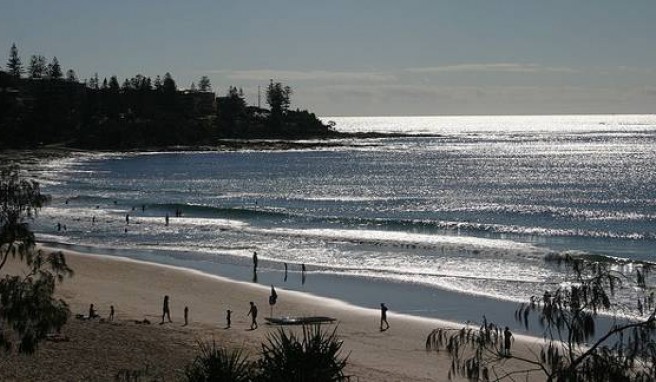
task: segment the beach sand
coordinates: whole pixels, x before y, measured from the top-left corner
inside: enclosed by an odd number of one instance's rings
[[[64,251],[68,262],[75,275],[58,286],[57,293],[69,303],[73,314],[87,314],[91,302],[101,317],[108,317],[110,304],[115,306],[115,322],[83,321],[72,318],[62,332],[70,339],[66,342],[44,342],[34,356],[14,355],[0,357],[0,380],[114,380],[117,374],[125,370],[138,371],[167,380],[178,380],[183,367],[193,359],[198,341],[213,340],[232,348],[243,347],[251,356],[256,358],[267,335],[279,327],[264,324],[263,317],[271,315],[268,300],[271,287],[235,281],[194,271],[114,257]],[[446,381],[451,361],[446,353],[426,352],[424,347],[427,334],[437,326],[462,327],[457,324],[396,314],[391,306],[387,317],[392,328],[384,332],[379,331],[380,311],[356,307],[342,302],[277,288],[278,300],[273,311],[274,316],[298,315],[329,316],[336,318],[337,333],[344,342],[344,353],[349,355],[347,373],[356,381]],[[169,295],[173,322],[160,325],[163,295]],[[259,329],[249,331],[249,300],[259,307]],[[534,342],[517,336],[513,352],[527,353]],[[184,306],[189,306],[189,326],[182,326]],[[227,309],[232,310],[232,327],[225,330]],[[21,269],[13,262],[3,272],[16,274]],[[511,370],[519,366],[510,362],[503,366]],[[152,324],[138,324],[134,321],[148,319]],[[538,374],[532,380],[542,380]]]

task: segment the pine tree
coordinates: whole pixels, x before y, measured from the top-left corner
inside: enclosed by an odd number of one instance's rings
[[[198,90],[202,92],[208,92],[212,90],[212,87],[209,78],[206,76],[202,76],[198,82]]]
[[[11,75],[16,78],[20,78],[20,77],[24,71],[20,58],[18,54],[18,50],[15,43],[11,47],[10,52],[10,56],[7,64],[8,72]]]
[[[38,79],[43,78],[46,74],[46,60],[44,56],[40,55],[32,55],[30,59],[30,63],[28,67],[28,71],[30,78],[34,79]]]
[[[53,58],[52,62],[48,65],[47,70],[47,74],[48,78],[57,80],[62,78],[63,74],[59,63],[57,57],[53,57]]]

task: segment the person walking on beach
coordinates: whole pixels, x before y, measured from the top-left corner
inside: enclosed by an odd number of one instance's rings
[[[169,224],[169,213],[167,212],[165,216],[165,225],[168,226]]]
[[[130,215],[128,214],[126,214],[125,219],[126,224],[129,224],[130,222]]]
[[[165,294],[163,304],[163,309],[162,320],[160,324],[164,324],[165,317],[168,317],[168,320],[170,324],[172,321],[170,315],[169,300],[169,296]]]
[[[387,320],[387,313],[388,309],[385,304],[386,303],[381,303],[380,306],[381,313],[380,326],[380,332],[385,331],[389,329],[389,324]],[[385,327],[382,326],[385,325]]]
[[[113,321],[115,312],[114,307],[113,305],[110,305],[110,313],[108,319],[111,323]]]
[[[504,355],[508,358],[511,354],[510,350],[511,348],[511,341],[513,336],[511,332],[507,326],[506,326],[503,335],[504,333]]]
[[[182,326],[187,326],[188,324],[188,316],[189,310],[188,306],[185,306],[184,311],[184,325]]]
[[[226,329],[229,329],[231,326],[231,314],[232,312],[229,308],[226,312],[226,318],[227,324]]]
[[[251,317],[251,325],[249,329],[254,330],[258,328],[257,320],[257,316],[258,310],[256,305],[251,300],[250,305],[250,309],[248,313]]]
[[[254,252],[253,255],[252,259],[253,261],[253,268],[254,272],[257,271],[258,263],[258,259],[257,252]]]

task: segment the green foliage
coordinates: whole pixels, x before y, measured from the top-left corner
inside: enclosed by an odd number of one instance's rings
[[[48,201],[47,197],[41,194],[38,183],[22,179],[19,170],[15,167],[0,171],[0,271],[10,257],[24,263],[30,269],[25,276],[6,276],[0,280],[0,345],[8,351],[13,347],[12,332],[19,338],[18,351],[22,353],[33,353],[41,340],[53,330],[59,330],[66,322],[70,313],[65,301],[53,298],[56,281],[62,281],[64,277],[72,275],[72,271],[67,265],[61,252],[45,254],[41,251],[35,251],[35,240],[27,222]]]
[[[244,353],[240,350],[231,351],[217,345],[214,341],[200,344],[200,354],[185,369],[185,380],[192,382],[226,381],[243,382],[322,382],[345,381],[350,379],[343,372],[348,357],[341,357],[342,342],[336,337],[336,329],[331,332],[324,332],[319,325],[303,326],[301,339],[292,332],[287,332],[281,328],[268,336],[268,343],[262,345],[262,353],[260,359],[256,361],[249,361]]]
[[[301,339],[292,332],[287,332],[282,328],[268,337],[268,343],[263,345],[262,357],[259,363],[261,373],[257,380],[262,382],[305,381],[323,382],[348,380],[343,370],[346,365],[348,356],[344,357],[341,356],[342,341],[337,338],[335,329],[331,332],[323,332],[320,325],[303,326]]]
[[[192,382],[203,382],[220,381],[243,382],[252,381],[252,377],[254,372],[254,364],[249,361],[241,350],[228,350],[217,345],[213,340],[212,342],[200,343],[200,354],[196,356],[195,360],[185,368],[185,376],[187,381]]]
[[[569,256],[559,259],[559,263],[572,270],[572,281],[542,295],[532,297],[528,303],[519,306],[514,317],[528,328],[530,316],[535,316],[544,330],[545,343],[534,358],[506,354],[502,347],[503,338],[499,326],[485,322],[480,328],[437,329],[430,333],[426,342],[426,350],[446,350],[453,360],[448,377],[461,376],[473,381],[510,379],[525,373],[542,373],[546,380],[582,382],[593,381],[651,381],[656,379],[656,309],[653,303],[653,295],[646,283],[652,265],[645,263],[623,265],[588,261]],[[596,316],[601,310],[614,314],[614,323],[605,333],[597,334]],[[505,371],[502,366],[509,357],[527,365],[523,370]],[[620,289],[625,297],[633,292],[632,299],[638,302],[636,307],[628,306],[619,302],[615,295]],[[636,317],[631,319],[619,317],[622,312]],[[635,277],[628,276],[624,271],[635,273]]]

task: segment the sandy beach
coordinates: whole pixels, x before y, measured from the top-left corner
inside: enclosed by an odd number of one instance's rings
[[[167,380],[178,380],[183,366],[193,359],[198,341],[213,339],[229,347],[242,347],[255,357],[267,335],[278,327],[264,324],[263,317],[271,315],[268,301],[270,287],[235,281],[194,271],[114,257],[65,251],[67,260],[76,274],[58,286],[57,293],[69,303],[73,314],[86,314],[92,302],[101,317],[108,317],[110,304],[115,306],[116,314],[114,322],[82,321],[72,318],[63,332],[70,340],[66,342],[44,342],[35,356],[13,356],[0,358],[0,380],[113,380],[120,372],[140,370]],[[425,352],[424,345],[427,334],[438,326],[461,327],[457,324],[396,314],[391,306],[388,315],[391,328],[383,333],[379,331],[380,311],[356,307],[342,302],[278,288],[278,302],[274,307],[273,316],[310,315],[330,316],[337,319],[337,331],[344,344],[345,354],[349,354],[348,374],[360,381],[446,381],[450,360],[445,353]],[[169,295],[173,322],[160,325],[163,295]],[[249,300],[259,307],[259,329],[249,330]],[[527,352],[527,342],[518,335],[514,352]],[[184,306],[189,307],[189,326],[182,326]],[[226,309],[232,310],[232,327],[226,330]],[[8,266],[7,273],[21,272],[15,263]],[[152,324],[136,324],[145,318]],[[515,367],[506,363],[505,368]]]

